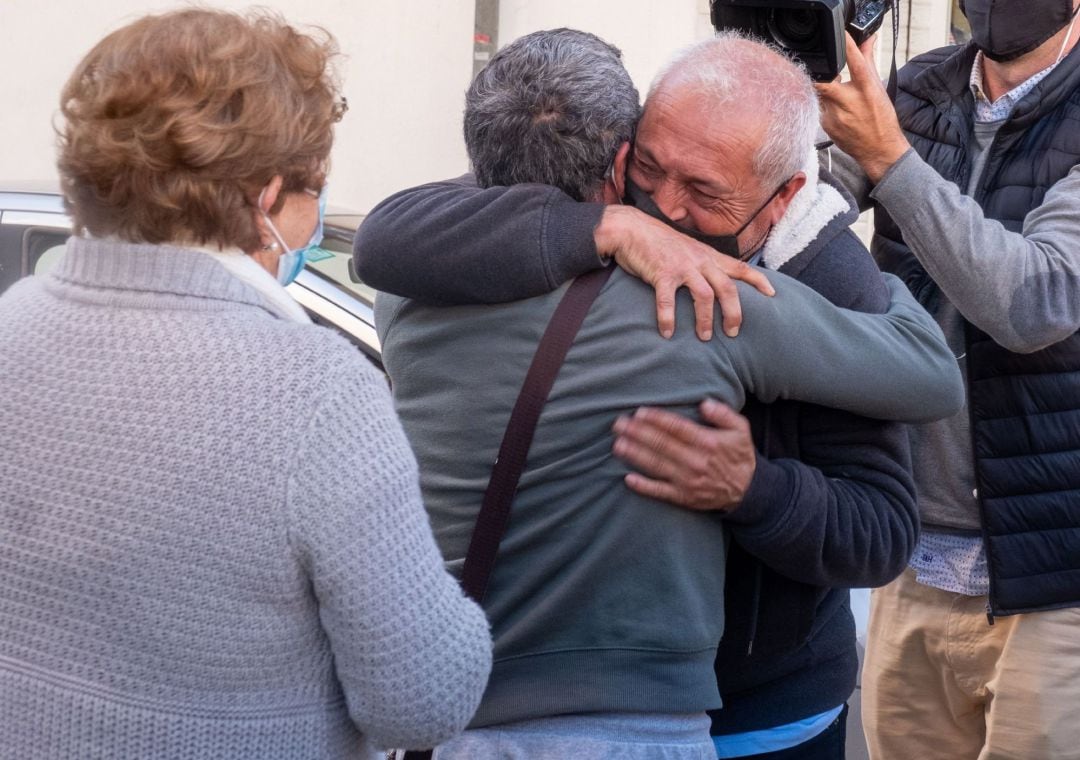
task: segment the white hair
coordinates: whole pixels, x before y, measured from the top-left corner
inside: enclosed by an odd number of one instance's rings
[[[722,32],[715,37],[695,44],[677,53],[657,74],[649,90],[645,109],[659,91],[671,88],[691,87],[703,99],[709,109],[725,114],[752,111],[764,113],[767,126],[761,145],[754,158],[754,170],[766,186],[777,186],[805,168],[808,154],[812,154],[818,133],[820,117],[819,104],[812,80],[802,64],[776,48],[736,32]]]

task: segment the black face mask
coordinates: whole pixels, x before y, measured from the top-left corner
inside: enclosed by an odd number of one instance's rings
[[[992,61],[1003,62],[1013,60],[1037,48],[1070,23],[1075,13],[1072,0],[961,0],[960,8],[969,21],[974,43]]]
[[[739,248],[738,237],[784,188],[788,181],[783,182],[770,196],[742,225],[735,233],[728,235],[710,235],[686,228],[668,218],[653,201],[650,195],[643,190],[627,176],[625,203],[635,207],[649,216],[663,222],[674,229],[726,255],[740,259],[749,258],[755,251],[742,254]]]

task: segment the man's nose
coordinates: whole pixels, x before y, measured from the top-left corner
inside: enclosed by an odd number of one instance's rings
[[[656,185],[651,198],[660,211],[670,220],[674,222],[681,222],[686,219],[688,215],[684,201],[684,194],[675,182],[666,179]]]

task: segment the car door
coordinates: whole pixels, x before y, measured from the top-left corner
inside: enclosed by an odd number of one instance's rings
[[[61,255],[70,231],[71,223],[63,208],[61,199],[51,192],[0,192],[0,294],[20,278],[34,273],[38,266],[46,266]]]

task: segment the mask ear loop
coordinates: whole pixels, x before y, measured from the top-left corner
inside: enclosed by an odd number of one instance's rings
[[[262,204],[267,188],[264,187],[260,192],[258,200],[258,208],[278,246],[280,246],[282,256],[290,250],[287,245],[265,210],[263,210]]]
[[[794,175],[783,182],[740,228],[733,236],[737,240],[738,236],[742,234],[765,208],[769,206],[784,189],[786,186],[794,177]],[[765,232],[757,246],[750,251],[744,254],[740,253],[737,257],[740,261],[747,262],[759,251],[763,248],[776,225],[770,225],[769,229]]]
[[[1080,5],[1074,11],[1070,22],[1058,56],[1055,62],[1055,65],[1063,59],[1065,55],[1066,48],[1071,37],[1077,17],[1078,12],[1080,12]]]

